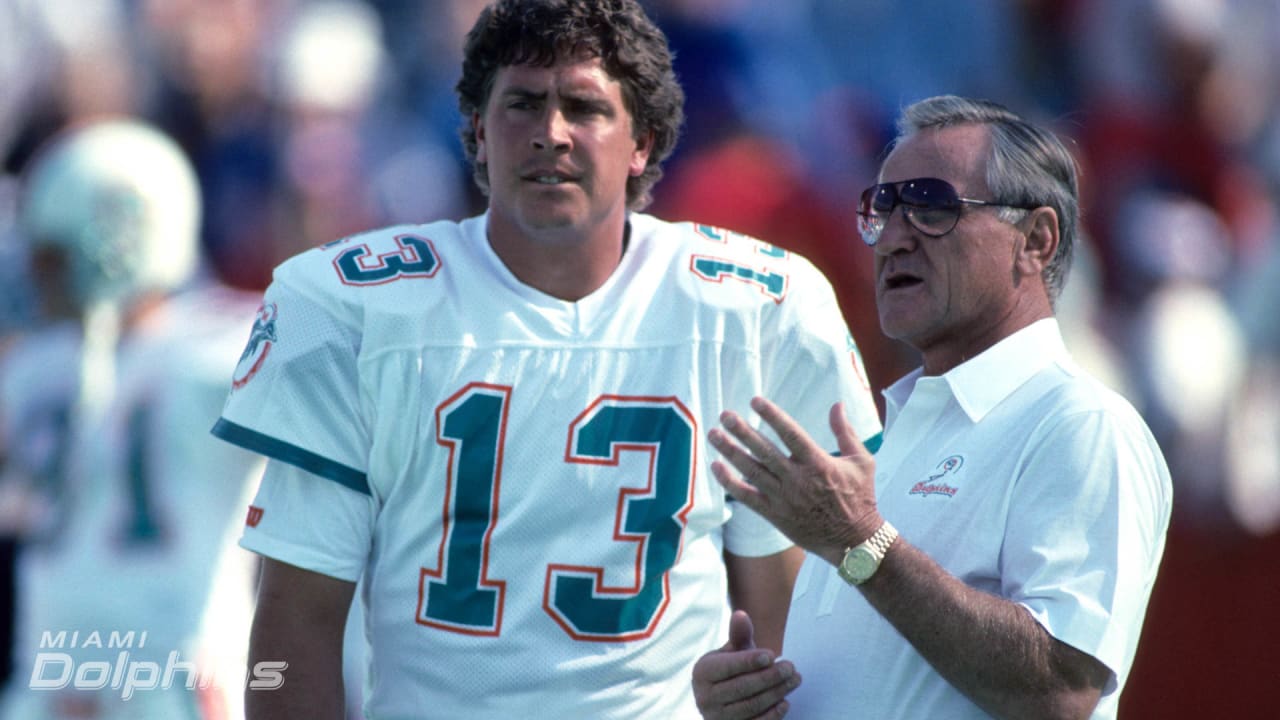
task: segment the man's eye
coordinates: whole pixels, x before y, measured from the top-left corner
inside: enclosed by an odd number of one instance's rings
[[[571,114],[584,117],[595,116],[604,116],[608,114],[609,107],[596,103],[585,103],[577,103],[571,104],[565,109]]]

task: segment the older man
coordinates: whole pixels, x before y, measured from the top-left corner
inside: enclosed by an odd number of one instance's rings
[[[758,397],[750,405],[780,436],[777,446],[730,411],[709,438],[726,460],[712,467],[723,486],[810,552],[793,591],[782,660],[750,643],[750,619],[739,612],[728,644],[695,665],[694,690],[704,717],[901,718],[1115,718],[1164,546],[1171,506],[1171,485],[1166,463],[1144,422],[1127,402],[1084,373],[1068,356],[1054,316],[1054,303],[1067,273],[1078,220],[1076,169],[1059,139],[994,103],[947,96],[925,100],[904,110],[898,138],[881,168],[881,182],[863,193],[859,210],[863,238],[875,251],[877,304],[883,332],[920,350],[924,365],[888,388],[884,443],[874,457],[862,447],[838,403],[829,416],[842,455],[834,458],[773,403]]]

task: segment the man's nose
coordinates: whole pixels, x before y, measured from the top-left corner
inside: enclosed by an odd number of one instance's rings
[[[888,256],[898,252],[904,252],[912,250],[919,241],[916,230],[907,219],[905,207],[899,203],[890,211],[873,249],[876,254]]]
[[[569,131],[569,124],[562,111],[554,107],[548,109],[532,138],[532,145],[537,150],[552,150],[558,152],[567,152],[571,146],[571,135]]]

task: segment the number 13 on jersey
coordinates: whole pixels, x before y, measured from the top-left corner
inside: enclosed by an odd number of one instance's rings
[[[604,567],[551,563],[545,569],[543,609],[575,640],[624,641],[646,638],[653,632],[669,602],[668,572],[679,555],[682,535],[692,503],[696,466],[696,421],[679,399],[602,395],[570,424],[564,460],[567,465],[586,464],[618,468],[622,452],[647,453],[648,477],[640,484],[620,476],[612,540],[636,545],[632,583],[620,586],[607,585]],[[417,622],[433,627],[473,635],[500,635],[507,580],[488,577],[492,535],[499,522],[504,443],[511,388],[472,382],[436,409],[437,442],[450,450],[442,532],[435,569],[421,568]],[[584,546],[604,542],[608,538],[583,538]],[[576,497],[571,488],[563,489],[565,498]]]

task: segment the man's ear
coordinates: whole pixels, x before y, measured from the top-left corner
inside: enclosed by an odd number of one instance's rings
[[[1016,259],[1016,266],[1019,272],[1028,276],[1039,276],[1055,256],[1060,239],[1058,217],[1054,208],[1043,206],[1030,211],[1030,215],[1019,224],[1026,229],[1025,240]]]
[[[483,122],[479,113],[473,113],[471,120],[477,143],[475,162],[480,163],[487,163],[487,156],[485,138],[485,131]]]
[[[654,145],[654,134],[651,129],[639,135],[636,139],[636,148],[633,153],[629,167],[629,174],[634,177],[642,175],[648,165],[648,161]]]

